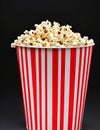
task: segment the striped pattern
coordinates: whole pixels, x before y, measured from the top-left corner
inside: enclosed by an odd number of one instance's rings
[[[87,90],[89,75],[89,73],[93,47],[91,45],[91,47],[63,49],[38,49],[32,48],[16,47],[16,49],[18,61],[20,73],[22,90],[24,108],[25,112],[26,126],[28,130],[80,130],[82,126],[82,122],[84,113],[85,103]]]

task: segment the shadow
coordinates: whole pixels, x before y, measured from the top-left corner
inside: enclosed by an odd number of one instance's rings
[[[82,129],[80,130],[89,130],[88,124],[84,121],[83,122]]]

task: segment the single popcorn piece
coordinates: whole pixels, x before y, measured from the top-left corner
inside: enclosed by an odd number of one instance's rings
[[[47,20],[45,21],[44,21],[39,24],[35,24],[35,30],[31,30],[33,29],[29,30],[31,31],[25,30],[23,35],[22,33],[19,37],[18,35],[17,39],[11,44],[11,47],[21,46],[41,48],[61,48],[78,47],[94,45],[95,44],[93,39],[89,39],[87,36],[81,37],[81,34],[77,32],[73,32],[71,28],[72,28],[72,26],[66,25],[67,26],[62,26],[57,22],[54,21],[53,24],[49,21]]]

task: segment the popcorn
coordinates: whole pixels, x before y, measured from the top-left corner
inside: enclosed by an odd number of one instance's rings
[[[11,47],[20,46],[36,47],[40,47],[55,48],[75,47],[79,46],[79,47],[83,46],[94,45],[94,43],[93,39],[89,39],[87,36],[81,37],[81,34],[76,32],[73,32],[71,29],[72,27],[68,25],[64,26],[59,26],[61,25],[57,22],[53,22],[53,26],[50,21],[46,20],[46,21],[41,22],[41,24],[35,24],[35,28],[37,29],[33,30],[29,30],[31,31],[25,30],[23,35],[22,33],[20,37],[19,35],[17,38],[18,39],[13,41],[15,42],[11,44]]]

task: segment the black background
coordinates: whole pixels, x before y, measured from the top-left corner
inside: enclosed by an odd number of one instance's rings
[[[67,1],[59,0],[54,0],[56,1],[50,0],[0,0],[0,130],[25,130],[25,125],[23,108],[20,88],[19,85],[19,75],[17,66],[17,62],[15,50],[10,48],[10,45],[13,40],[25,30],[28,29],[28,30],[32,29],[35,23],[39,23],[44,20],[57,21],[64,25],[68,24],[73,26],[73,30],[77,32],[79,32],[83,35],[86,35],[90,37],[88,38],[93,38],[96,44],[94,49],[92,61],[89,81],[87,97],[85,113],[83,124],[83,130],[100,130],[100,87],[100,79],[99,81],[100,75],[100,66],[99,55],[100,55],[99,51],[100,45],[99,38],[100,32],[99,34],[100,25],[99,27],[100,22],[99,18],[99,1],[93,0],[65,0]]]

